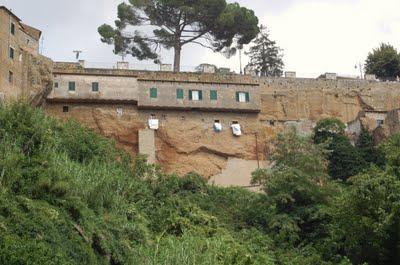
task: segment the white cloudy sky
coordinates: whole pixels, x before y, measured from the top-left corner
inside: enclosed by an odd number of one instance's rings
[[[364,61],[369,51],[378,46],[382,42],[388,42],[400,49],[400,0],[394,0],[241,0],[237,0],[240,4],[254,10],[262,23],[268,27],[272,38],[284,49],[285,70],[297,71],[299,76],[316,76],[321,73],[328,72],[334,72],[350,75],[357,75],[359,71],[353,67],[360,62]],[[73,50],[83,50],[83,59],[92,62],[93,66],[107,66],[120,59],[112,53],[112,48],[100,42],[97,32],[97,27],[103,23],[112,23],[116,17],[116,6],[123,0],[0,0],[0,4],[12,9],[23,21],[42,30],[44,38],[43,53],[55,60],[70,61],[74,60]],[[213,63],[221,67],[229,67],[237,71],[239,70],[239,61],[237,57],[227,59],[220,55],[204,49],[189,45],[184,48],[182,62],[183,70],[191,68],[203,62]],[[165,63],[172,63],[173,58],[171,52],[164,52],[162,57]],[[147,61],[138,62],[130,58],[132,63],[145,67],[153,62]],[[248,60],[244,57],[244,64]]]

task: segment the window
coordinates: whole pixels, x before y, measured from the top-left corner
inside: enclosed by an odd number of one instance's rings
[[[250,97],[248,92],[236,92],[236,101],[239,102],[248,102],[250,101]]]
[[[201,101],[202,99],[202,91],[200,90],[189,90],[189,100],[194,101]]]
[[[58,88],[59,86],[58,82],[55,82],[54,85],[55,88]]]
[[[75,91],[76,85],[75,87],[75,82],[69,82],[69,87],[68,85],[69,91]]]
[[[377,127],[382,127],[380,126],[384,125],[384,120],[377,120]]]
[[[10,28],[10,33],[13,35],[15,35],[15,24],[13,23],[11,23]]]
[[[184,94],[183,89],[177,89],[176,92],[176,98],[179,99],[184,99]]]
[[[155,98],[153,99],[157,98],[158,94],[157,96],[158,92],[157,94],[157,88],[151,88],[150,91],[150,98]]]
[[[67,106],[63,106],[63,112],[65,113],[69,112],[69,107]]]
[[[217,100],[218,98],[217,91],[215,90],[211,90],[210,93],[210,100]]]
[[[9,48],[9,57],[10,59],[14,59],[15,55],[15,52],[14,48],[10,47]]]
[[[12,84],[13,82],[13,72],[9,71],[9,83]]]
[[[93,82],[92,85],[92,92],[98,92],[99,90],[99,83],[97,82]]]

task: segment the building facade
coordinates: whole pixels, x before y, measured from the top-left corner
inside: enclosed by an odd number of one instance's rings
[[[20,19],[8,9],[4,6],[0,6],[0,61],[2,62],[0,65],[0,100],[9,99],[15,99],[20,97],[27,93],[28,85],[28,71],[29,65],[27,65],[28,60],[27,56],[37,56],[39,52],[39,40],[41,36],[41,31],[22,23]]]
[[[400,82],[379,82],[373,78],[365,80],[345,79],[329,73],[316,78],[297,78],[295,72],[286,73],[285,77],[273,78],[260,78],[252,75],[220,74],[214,74],[204,69],[202,73],[172,73],[166,65],[158,71],[129,70],[128,62],[119,62],[114,69],[104,69],[86,68],[84,62],[70,63],[54,62],[38,54],[40,31],[25,24],[8,9],[0,7],[0,97],[11,99],[27,95],[32,99],[45,99],[44,110],[49,114],[63,120],[74,119],[113,140],[134,157],[139,154],[147,155],[150,163],[159,163],[167,172],[181,175],[195,171],[219,185],[250,186],[251,173],[258,168],[267,166],[276,135],[294,127],[303,135],[310,135],[314,126],[319,119],[335,117],[348,124],[348,130],[355,138],[363,126],[367,126],[379,136],[399,131]]]

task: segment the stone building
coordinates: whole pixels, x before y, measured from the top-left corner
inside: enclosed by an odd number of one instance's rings
[[[134,156],[141,154],[147,155],[150,162],[158,163],[169,173],[186,174],[194,170],[218,185],[250,186],[251,173],[259,167],[267,167],[276,134],[294,127],[303,135],[311,135],[313,127],[320,119],[334,117],[348,124],[348,131],[356,136],[362,125],[367,124],[382,136],[387,127],[391,134],[399,131],[400,82],[380,82],[376,80],[344,79],[331,72],[316,78],[298,78],[294,72],[278,78],[261,78],[250,75],[199,73],[175,73],[168,71],[147,71],[129,70],[129,65],[125,62],[118,63],[116,69],[103,69],[85,68],[84,62],[72,63],[54,62],[37,54],[40,32],[24,24],[6,8],[1,7],[0,42],[2,63],[0,67],[0,91],[10,99],[26,94],[36,103],[45,98],[44,111],[63,120],[74,119],[102,134],[115,140],[116,144]],[[13,59],[10,58],[9,47],[15,47]],[[9,80],[9,71],[13,78]]]
[[[22,23],[20,19],[8,9],[4,6],[0,6],[0,59],[2,63],[0,65],[0,99],[10,98],[11,99],[20,97],[28,93],[29,80],[28,75],[30,65],[26,62],[31,62],[31,56],[37,57],[39,52],[39,40],[41,36],[41,31],[32,27]]]

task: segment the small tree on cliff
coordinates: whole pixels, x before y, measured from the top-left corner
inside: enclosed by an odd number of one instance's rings
[[[265,27],[261,25],[259,36],[254,40],[254,44],[246,54],[250,56],[250,61],[249,66],[256,70],[257,74],[264,77],[267,76],[281,76],[283,72],[283,68],[284,64],[282,58],[281,49],[277,46],[275,41],[270,40],[268,33]]]
[[[174,64],[174,71],[180,71],[181,48],[186,44],[194,43],[218,52],[225,52],[229,54],[235,50],[233,46],[236,45],[240,48],[256,37],[259,31],[258,20],[253,11],[245,8],[236,3],[227,4],[225,0],[200,0],[196,1],[188,0],[129,0],[129,3],[123,3],[118,6],[118,18],[115,22],[116,27],[104,24],[98,28],[102,42],[115,45],[114,54],[130,54],[140,60],[151,59],[158,63],[160,46],[167,49],[174,48],[175,53]],[[143,31],[139,31],[137,27],[142,27]]]
[[[382,43],[380,47],[375,49],[371,52],[369,54],[366,61],[365,68],[367,74],[373,74],[380,78],[394,78],[400,75],[400,55],[395,48],[391,45]]]

